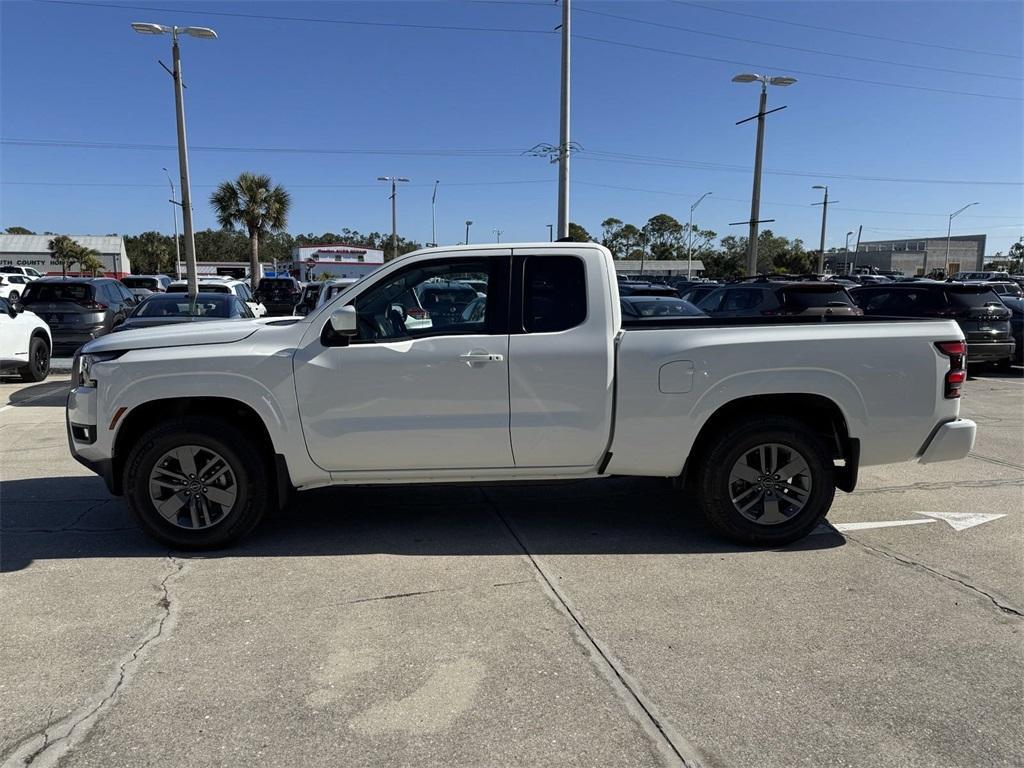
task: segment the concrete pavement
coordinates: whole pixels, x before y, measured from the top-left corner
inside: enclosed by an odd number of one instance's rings
[[[973,457],[954,464],[865,468],[855,495],[838,494],[829,520],[835,524],[921,520],[920,511],[1006,515],[959,531],[945,521],[817,535],[782,550],[748,551],[720,541],[663,482],[616,479],[561,485],[331,489],[304,494],[235,549],[198,557],[166,552],[139,534],[101,482],[69,458],[64,433],[62,380],[27,386],[0,380],[0,591],[5,621],[0,669],[0,759],[6,764],[93,766],[147,765],[618,766],[1010,766],[1024,763],[1019,731],[1024,713],[1024,561],[1024,378],[1016,374],[974,376],[965,390],[964,415],[977,419],[982,430]]]

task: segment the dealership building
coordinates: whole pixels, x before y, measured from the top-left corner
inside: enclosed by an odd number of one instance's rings
[[[16,266],[31,267],[42,273],[50,275],[62,275],[63,271],[61,265],[53,261],[53,255],[49,248],[49,242],[57,235],[24,235],[0,234],[0,266]],[[79,244],[96,252],[103,265],[104,274],[109,277],[119,278],[131,273],[123,238],[119,236],[91,236],[69,235],[70,238]],[[67,272],[72,275],[77,265],[73,265]]]
[[[856,253],[849,253],[850,269],[864,267],[874,267],[880,270],[900,272],[907,276],[922,275],[937,269],[946,271],[950,276],[960,271],[979,271],[983,269],[986,241],[986,235],[964,235],[949,237],[947,270],[947,237],[875,241],[861,241]],[[845,252],[826,254],[833,270],[840,273],[850,271],[844,266],[847,260]]]
[[[341,243],[294,247],[292,253],[293,260],[291,270],[293,274],[299,275],[302,280],[316,279],[326,274],[333,278],[360,278],[381,267],[384,262],[384,251]]]

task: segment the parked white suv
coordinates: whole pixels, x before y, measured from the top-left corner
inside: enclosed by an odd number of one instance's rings
[[[0,274],[0,295],[14,301],[18,300],[24,293],[26,288],[35,278],[19,274],[9,273]]]
[[[32,279],[37,279],[46,275],[31,267],[17,266],[0,266],[0,274],[13,274],[22,275]]]
[[[15,368],[24,381],[37,382],[43,381],[49,373],[52,342],[50,331],[46,323],[31,311],[24,310],[20,304],[0,297],[0,369]]]

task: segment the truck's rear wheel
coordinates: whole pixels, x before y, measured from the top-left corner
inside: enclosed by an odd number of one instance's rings
[[[806,536],[824,517],[830,508],[835,492],[834,469],[829,448],[811,428],[797,420],[781,417],[770,417],[735,424],[714,440],[703,457],[696,484],[700,505],[710,523],[724,535],[740,543],[757,546],[776,546],[786,544]]]
[[[130,511],[144,532],[160,542],[182,549],[202,549],[222,547],[243,536],[257,525],[270,506],[272,495],[267,479],[270,475],[264,459],[252,444],[252,440],[228,422],[213,418],[186,417],[153,428],[141,436],[125,462],[124,489]]]

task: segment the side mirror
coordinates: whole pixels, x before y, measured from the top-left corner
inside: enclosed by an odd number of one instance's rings
[[[114,321],[111,328],[115,328],[121,325],[125,322],[125,317],[117,317]]]
[[[349,337],[358,335],[357,320],[357,312],[353,306],[345,306],[333,311],[330,316],[330,323],[333,331],[338,334]]]

